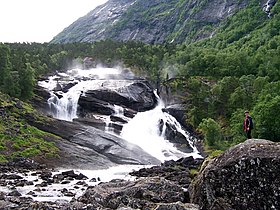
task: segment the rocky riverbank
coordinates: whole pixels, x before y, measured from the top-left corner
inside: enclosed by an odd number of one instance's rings
[[[153,209],[157,206],[161,206],[165,209],[171,209],[176,206],[191,209],[197,209],[197,205],[187,204],[188,197],[185,189],[189,186],[192,177],[190,171],[193,168],[198,168],[203,160],[195,160],[191,157],[183,158],[177,161],[168,161],[160,165],[149,168],[143,168],[138,171],[130,172],[131,180],[126,179],[114,179],[108,182],[102,182],[105,177],[88,177],[81,173],[77,173],[73,170],[69,170],[57,172],[57,170],[46,168],[46,166],[27,159],[16,159],[12,162],[1,164],[0,185],[0,209],[121,209],[126,206],[132,209],[141,209],[146,208]],[[49,201],[41,201],[38,199],[43,193],[49,195]],[[23,193],[24,189],[28,189],[31,191]]]
[[[89,178],[82,174],[78,174],[71,170],[62,172],[55,175],[48,169],[41,165],[31,161],[21,159],[9,164],[1,164],[1,171],[0,180],[1,186],[5,185],[12,189],[11,192],[0,192],[0,209],[123,209],[158,209],[165,210],[178,209],[182,210],[215,209],[222,209],[226,210],[233,209],[279,209],[280,191],[279,179],[280,165],[280,144],[265,140],[247,140],[209,161],[208,164],[201,159],[193,159],[192,157],[182,158],[176,161],[167,161],[158,166],[154,166],[149,168],[145,168],[129,173],[135,178],[131,180],[116,179],[106,182],[99,182],[97,185],[89,186],[85,184]],[[70,189],[62,189],[61,193],[70,197],[68,202],[64,201],[40,202],[35,199],[36,192],[30,192],[30,197],[21,196],[17,189],[22,186],[35,184],[18,175],[18,173],[28,173],[33,170],[42,179],[42,183],[36,187],[43,190],[46,185],[50,186],[56,183],[65,184],[74,180],[76,184],[74,188],[84,188],[84,193],[75,196]]]

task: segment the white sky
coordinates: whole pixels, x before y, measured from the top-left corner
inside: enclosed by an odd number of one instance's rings
[[[61,31],[80,17],[85,15],[97,6],[106,2],[108,0],[0,0],[0,42],[40,42],[38,43],[48,42]]]

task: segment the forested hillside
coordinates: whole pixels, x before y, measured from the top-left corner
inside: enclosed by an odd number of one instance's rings
[[[169,88],[173,96],[178,96],[186,108],[186,121],[198,132],[204,134],[206,146],[211,149],[225,149],[246,139],[243,129],[244,110],[249,110],[254,122],[253,138],[263,138],[275,141],[280,141],[280,119],[277,115],[280,111],[280,18],[279,14],[280,8],[279,2],[276,2],[269,14],[265,13],[260,5],[256,3],[239,11],[236,15],[230,16],[211,38],[204,39],[190,44],[173,44],[151,45],[140,42],[119,42],[107,40],[91,43],[56,44],[18,43],[11,44],[5,43],[0,44],[0,88],[2,92],[27,101],[33,97],[33,89],[38,78],[53,71],[66,69],[77,64],[82,64],[82,60],[86,57],[90,57],[106,66],[122,65],[131,68],[135,73],[145,76],[159,86]]]

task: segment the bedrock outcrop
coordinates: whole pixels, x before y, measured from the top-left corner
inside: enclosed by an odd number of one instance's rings
[[[103,83],[110,83],[110,85],[113,86],[111,83],[115,83],[120,86],[106,87],[106,84],[102,84],[100,88],[93,90],[89,90],[80,96],[78,103],[80,107],[80,113],[94,112],[106,115],[110,115],[115,112],[114,105],[118,105],[123,107],[137,111],[146,111],[151,109],[156,106],[157,100],[153,92],[153,89],[149,82],[145,80],[125,80],[119,81],[109,80]]]
[[[56,168],[58,167],[69,168],[92,169],[99,169],[121,164],[158,164],[161,162],[146,152],[138,146],[130,143],[114,135],[102,131],[93,127],[80,124],[76,122],[71,122],[54,119],[50,119],[43,122],[36,119],[31,116],[26,116],[27,121],[32,125],[44,131],[54,134],[60,138],[53,138],[52,140],[60,150],[59,155],[61,157],[51,162],[42,160],[40,161],[48,165],[47,166]]]
[[[213,209],[224,209],[228,210],[233,209],[243,210],[252,209],[280,209],[280,144],[265,140],[252,139],[233,147],[209,162],[206,167],[204,167],[199,175],[189,188],[191,198],[191,202],[198,204],[201,209],[209,210]]]

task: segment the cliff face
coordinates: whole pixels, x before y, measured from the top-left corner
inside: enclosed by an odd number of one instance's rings
[[[80,18],[76,21],[66,28],[51,41],[53,43],[58,43],[79,42],[90,42],[107,38],[108,32],[116,22],[118,22],[120,18],[124,13],[136,0],[109,0],[107,3],[100,6],[93,10],[83,17]]]
[[[98,7],[76,21],[66,28],[51,41],[51,43],[86,42],[92,42],[107,39],[111,39],[119,41],[125,41],[132,40],[155,44],[167,42],[172,43],[172,42],[179,43],[186,41],[193,41],[212,36],[221,23],[229,16],[233,15],[238,11],[256,1],[252,0],[238,1],[240,0],[205,0],[201,1],[191,0],[156,0],[152,1],[148,0],[109,0],[107,3]],[[265,11],[269,0],[261,0],[260,5]]]

